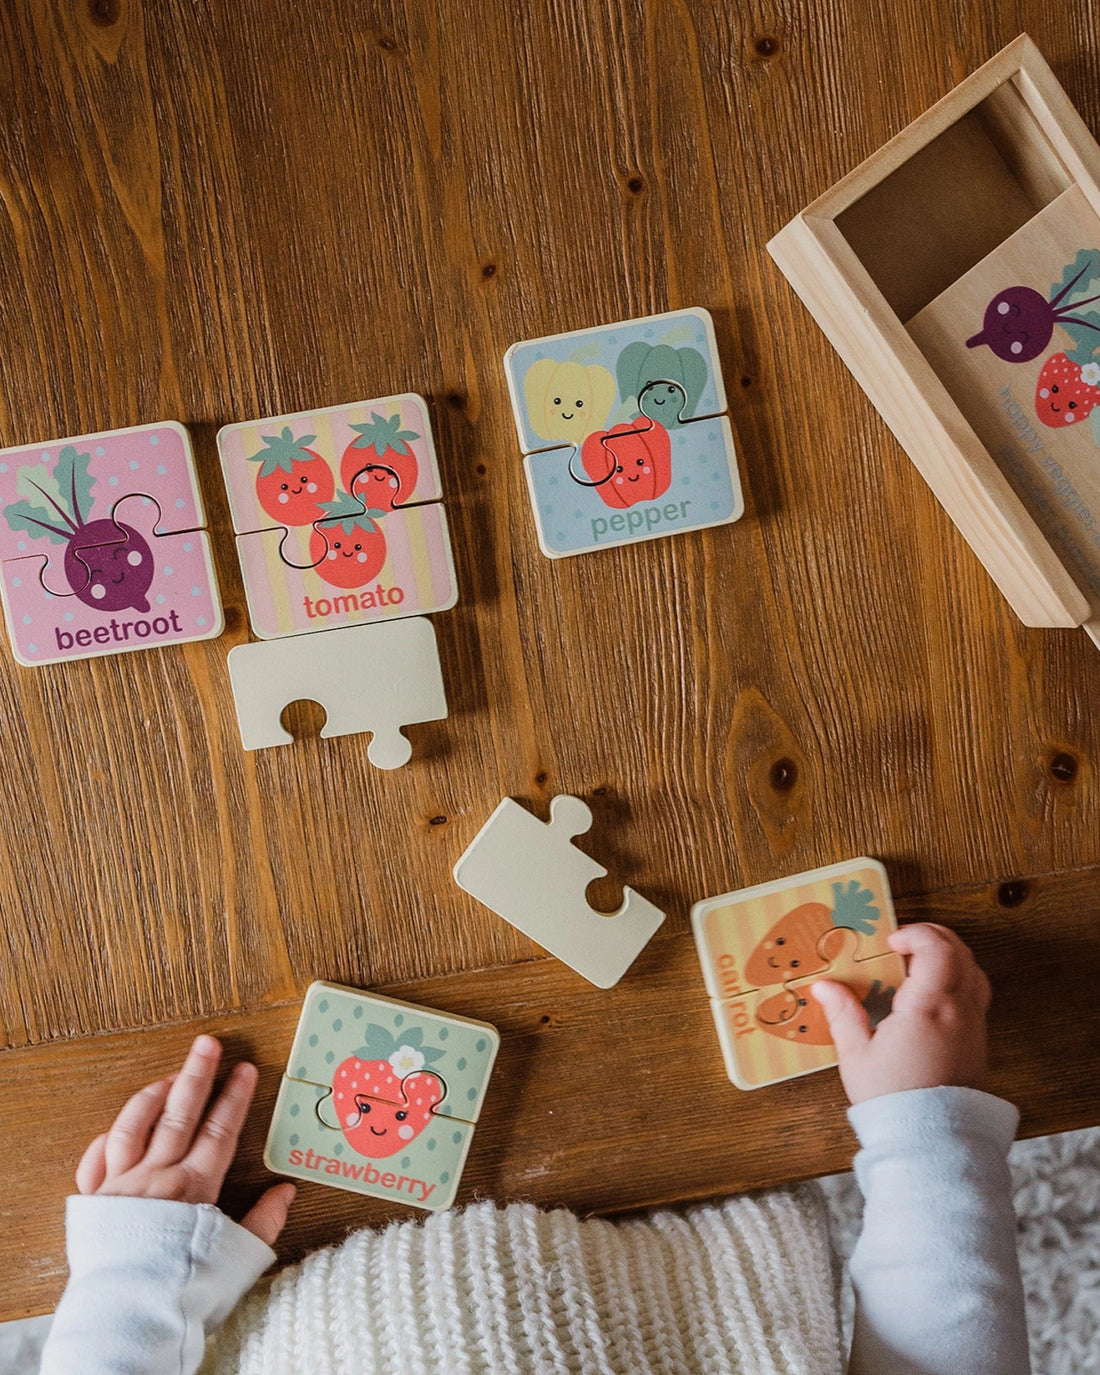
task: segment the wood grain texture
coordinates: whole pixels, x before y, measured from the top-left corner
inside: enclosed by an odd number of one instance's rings
[[[903,916],[935,913],[973,939],[996,984],[995,1084],[1022,1104],[1030,1132],[1095,1122],[1100,1065],[1089,1009],[1100,966],[1099,658],[1086,635],[1022,628],[763,249],[778,227],[1023,29],[1032,29],[1091,130],[1100,129],[1100,64],[1093,6],[1018,0],[982,9],[912,0],[711,4],[698,0],[555,0],[535,6],[324,0],[305,9],[249,0],[15,0],[0,8],[0,443],[15,444],[175,416],[192,430],[230,626],[221,641],[26,671],[0,655],[3,945],[0,964],[0,1144],[14,1197],[0,1233],[0,1318],[52,1303],[60,1277],[60,1200],[78,1151],[136,1083],[173,1062],[197,1027],[217,1028],[261,1063],[264,1090],[235,1187],[259,1187],[259,1144],[303,988],[314,977],[388,990],[498,1023],[505,1041],[464,1189],[604,1210],[781,1181],[842,1165],[850,1148],[835,1074],[742,1097],[726,1083],[687,929],[692,900],[866,852],[886,861]],[[362,739],[318,740],[248,756],[240,750],[224,656],[248,631],[213,435],[223,422],[410,390],[429,397],[454,539],[461,602],[436,620],[452,716],[411,730],[414,761],[391,776],[371,769]],[[746,518],[727,528],[551,563],[538,552],[500,360],[514,340],[690,304],[714,312],[747,495]],[[616,991],[593,991],[455,888],[450,867],[503,794],[540,811],[562,790],[586,797],[597,817],[582,846],[670,914],[660,935]],[[384,1214],[350,1195],[308,1189],[288,1239],[290,1255]],[[610,878],[592,896],[615,904]]]

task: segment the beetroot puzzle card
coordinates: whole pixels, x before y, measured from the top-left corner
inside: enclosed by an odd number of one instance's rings
[[[180,424],[171,421],[0,450],[0,590],[13,654],[26,667],[214,637],[222,633],[223,619],[188,434]]]

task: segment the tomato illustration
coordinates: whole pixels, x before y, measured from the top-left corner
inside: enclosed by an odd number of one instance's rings
[[[342,481],[347,491],[362,496],[365,507],[391,511],[399,501],[408,501],[415,487],[419,471],[418,462],[409,442],[421,438],[415,431],[400,429],[400,414],[395,414],[388,419],[374,411],[370,421],[351,425],[357,434],[344,451],[340,468]]]
[[[327,460],[307,447],[317,436],[310,434],[295,439],[289,426],[285,426],[279,435],[262,435],[265,449],[247,457],[260,465],[256,480],[257,497],[263,510],[282,525],[291,526],[310,524],[324,516],[324,504],[332,499],[335,491],[335,480]]]
[[[339,492],[332,501],[324,503],[326,519],[318,523],[310,538],[310,555],[315,561],[314,570],[320,578],[331,585],[348,589],[360,587],[375,578],[386,562],[387,551],[384,533],[374,516],[384,514],[379,510],[365,511],[362,502],[345,492]]]
[[[623,508],[661,497],[671,483],[671,446],[668,432],[664,426],[654,421],[643,427],[636,422],[619,424],[606,431],[598,431],[587,438],[582,446],[581,459],[592,486],[608,507]]]

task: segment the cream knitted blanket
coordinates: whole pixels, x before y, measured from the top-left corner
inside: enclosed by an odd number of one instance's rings
[[[249,1295],[212,1342],[201,1375],[586,1375],[841,1375],[843,1365],[836,1297],[838,1290],[821,1191],[806,1185],[612,1222],[516,1204],[500,1209],[488,1202],[375,1231],[358,1231],[339,1246],[317,1252]]]

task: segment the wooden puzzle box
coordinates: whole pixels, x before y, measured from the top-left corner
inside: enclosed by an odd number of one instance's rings
[[[1023,35],[784,227],[769,244],[770,252],[1025,625],[1085,628],[1100,645],[1100,149],[1034,44]]]

